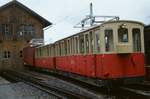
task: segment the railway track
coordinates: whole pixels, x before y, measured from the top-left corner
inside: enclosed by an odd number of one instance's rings
[[[81,87],[86,88],[86,89],[91,91],[92,92],[99,94],[104,93],[102,94],[107,94],[111,97],[118,97],[114,99],[150,99],[150,83],[146,83],[134,84],[123,86],[116,87],[109,92],[108,91],[106,88],[96,86],[80,81],[75,79],[69,78],[71,77],[67,78],[66,76],[58,75],[60,74],[51,73],[47,73],[49,74],[63,80],[67,81],[71,83],[74,83]],[[34,73],[33,71],[32,73]]]
[[[52,93],[54,95],[64,99],[67,97],[68,99],[72,98],[70,99],[104,99],[105,97],[105,95],[97,95],[89,91],[82,88],[78,87],[74,85],[63,81],[52,77],[45,76],[41,76],[41,74],[40,74],[24,71],[21,72],[11,71],[10,70],[8,71],[3,72],[3,76],[8,77],[6,78],[12,79],[16,81],[19,81],[24,82],[33,86],[36,87],[40,88],[40,89],[49,93]]]
[[[130,94],[133,94],[138,96],[144,99],[150,99],[150,84],[146,83],[140,83],[136,84],[132,84],[120,87],[120,89],[126,91],[126,92],[130,92]]]
[[[86,84],[82,82],[70,80],[62,76],[58,77],[54,77],[50,75],[45,75],[40,73],[28,71],[18,72],[11,71],[10,71],[3,72],[3,75],[8,76],[6,77],[12,78],[17,81],[21,81],[29,84],[42,90],[52,94],[59,97],[61,99],[70,99],[71,96],[71,99],[150,99],[150,86],[147,82],[147,84],[144,83],[140,84],[128,85],[119,87],[115,87],[117,88],[111,90],[110,93],[106,92],[106,89],[104,88],[100,88],[96,86]],[[59,81],[60,78],[64,80],[66,80],[71,83],[74,83],[72,84],[64,83],[64,81]],[[74,86],[74,84],[77,85],[77,86]],[[77,87],[78,85],[80,87]],[[49,81],[50,80],[52,81]],[[84,96],[85,95],[87,96]]]
[[[24,79],[17,77],[19,76],[14,75],[14,73],[12,74],[13,73],[3,72],[2,76],[6,78],[10,81],[13,82],[23,82],[32,86],[41,90],[42,91],[43,91],[51,95],[56,97],[56,99],[68,99],[66,97],[55,92],[51,90],[49,90],[49,89],[44,87],[43,89],[43,86],[38,86],[40,85],[34,84],[34,83]]]

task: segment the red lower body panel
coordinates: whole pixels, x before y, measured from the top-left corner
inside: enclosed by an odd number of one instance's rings
[[[64,56],[56,57],[56,68],[59,70],[65,71],[78,74],[83,76],[99,78],[104,79],[124,78],[134,77],[138,77],[143,76],[145,75],[144,64],[144,54],[142,53],[134,53],[130,54],[106,54],[80,55]]]
[[[52,57],[45,57],[41,58],[36,58],[35,61],[35,65],[38,67],[46,68],[50,69],[54,69],[55,67],[54,62],[54,58]]]
[[[134,77],[143,76],[145,75],[144,64],[144,54],[140,53],[135,53],[131,54],[113,54],[97,55],[96,58],[96,77],[106,79],[111,78],[109,79],[114,78],[123,78]]]
[[[59,70],[70,72],[78,74],[85,76],[91,77],[95,77],[95,66],[94,55],[79,55],[75,56],[66,56],[56,57],[56,68]]]

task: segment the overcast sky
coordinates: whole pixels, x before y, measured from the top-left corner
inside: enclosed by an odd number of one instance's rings
[[[45,31],[45,42],[48,43],[53,42],[59,39],[66,37],[75,33],[80,30],[72,27],[76,24],[81,20],[87,15],[89,14],[89,5],[92,1],[94,8],[93,8],[95,16],[96,15],[105,15],[118,16],[121,18],[119,19],[130,20],[134,20],[143,22],[145,24],[149,24],[150,22],[150,0],[17,0],[22,3],[34,11],[42,16],[48,20],[53,23],[53,26]],[[0,0],[0,6],[5,4],[12,0]]]

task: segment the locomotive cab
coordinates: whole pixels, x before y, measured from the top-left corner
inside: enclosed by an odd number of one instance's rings
[[[118,29],[118,42],[116,46],[117,53],[122,54],[135,52],[139,52],[145,47],[141,45],[143,45],[141,41],[141,35],[144,35],[141,33],[144,33],[140,30],[143,30],[139,27],[131,28],[126,25],[128,24],[121,24],[119,28]]]
[[[104,53],[108,53],[108,52],[120,54],[127,54],[140,52],[144,53],[144,48],[143,31],[143,27],[142,23],[140,24],[136,24],[136,26],[134,22],[127,22],[121,21],[116,24],[111,23],[107,23],[103,25],[103,28],[105,40]]]
[[[116,46],[117,53],[132,53],[132,47],[129,43],[128,29],[124,26],[126,26],[126,24],[122,24],[118,29],[118,42]]]

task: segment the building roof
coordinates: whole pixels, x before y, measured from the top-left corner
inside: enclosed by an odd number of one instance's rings
[[[41,16],[32,10],[27,7],[16,0],[12,0],[12,1],[0,7],[0,11],[1,11],[11,6],[14,6],[15,4],[15,6],[20,8],[21,9],[22,9],[36,18],[42,23],[44,27],[42,28],[48,27],[46,26],[52,25],[52,23],[45,19]]]

